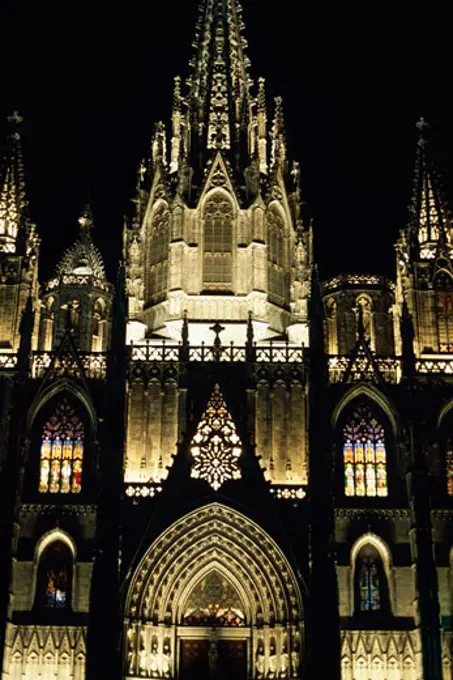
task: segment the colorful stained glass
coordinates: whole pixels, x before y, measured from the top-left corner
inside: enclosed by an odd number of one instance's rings
[[[38,590],[39,604],[43,606],[47,609],[67,609],[70,605],[70,584],[72,569],[72,556],[67,546],[60,541],[56,541],[49,546],[44,553],[40,561],[39,570]]]
[[[381,607],[381,599],[379,569],[379,556],[374,549],[368,548],[363,556],[359,556],[359,565],[358,582],[360,606],[360,611],[378,611]]]
[[[226,480],[238,479],[242,476],[237,462],[242,452],[242,443],[236,431],[236,427],[228,410],[218,384],[216,384],[205,412],[202,417],[191,443],[191,452],[194,462],[191,472],[192,477],[206,480],[216,492]]]
[[[388,495],[386,460],[386,451],[384,441],[384,428],[365,404],[360,404],[344,428],[343,458],[345,469],[345,495],[363,497],[383,497]],[[453,469],[452,471],[452,489],[453,487]]]
[[[46,423],[43,430],[41,447],[39,491],[43,493],[80,493],[82,486],[82,476],[85,432],[83,424],[76,414],[74,408],[64,398],[58,405],[50,419]]]

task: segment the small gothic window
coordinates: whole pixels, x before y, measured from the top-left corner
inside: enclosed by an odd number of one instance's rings
[[[222,194],[216,193],[207,202],[204,209],[204,246],[203,279],[204,285],[208,288],[223,290],[231,289],[233,281],[233,223],[234,215],[232,202]]]
[[[38,571],[37,590],[36,599],[37,605],[41,608],[49,610],[65,610],[69,609],[71,605],[70,598],[71,594],[72,564],[73,561],[72,554],[68,546],[62,541],[53,541],[44,551],[39,562]]]
[[[345,495],[352,497],[384,497],[388,495],[387,472],[387,457],[385,443],[385,434],[383,425],[375,416],[367,405],[363,403],[359,403],[352,415],[347,421],[343,430],[343,451]]]
[[[66,398],[59,402],[49,420],[45,423],[42,433],[42,438],[40,454],[40,474],[39,489],[40,493],[64,494],[71,493],[80,493],[82,488],[82,476],[85,432],[83,424],[77,415],[75,410]]]
[[[94,304],[93,309],[93,336],[100,336],[100,323],[103,319],[103,306],[101,300],[97,300]]]
[[[453,352],[453,279],[447,274],[442,273],[437,277],[435,286],[436,290],[436,315],[439,352]]]
[[[170,230],[170,213],[167,204],[160,204],[153,215],[150,227],[150,238],[147,246],[148,250],[148,267],[149,265],[147,298],[160,298],[166,294],[167,290],[167,278],[169,250]]]
[[[378,551],[373,545],[366,545],[360,550],[355,567],[356,591],[356,612],[372,612],[380,611],[387,608],[387,603],[386,580],[382,560]]]
[[[286,299],[285,273],[286,259],[286,246],[284,224],[283,219],[278,210],[271,208],[267,215],[268,237],[268,270],[269,292],[271,296],[276,296],[280,299]]]
[[[357,326],[359,322],[359,317],[361,317],[361,321],[364,335],[365,339],[369,341],[371,339],[372,321],[372,304],[368,297],[361,295],[356,300],[356,304]]]

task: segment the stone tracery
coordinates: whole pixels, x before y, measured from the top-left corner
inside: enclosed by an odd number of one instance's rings
[[[194,610],[194,600],[201,583],[212,580],[218,589],[219,583],[227,596],[217,609],[233,610],[238,619],[229,627],[244,631],[244,639],[251,640],[252,649],[260,649],[257,631],[268,625],[276,626],[273,641],[265,635],[262,639],[264,661],[256,651],[251,655],[254,677],[259,677],[259,667],[263,665],[269,671],[273,665],[281,671],[288,662],[289,649],[293,650],[292,665],[300,663],[300,635],[302,623],[302,604],[298,585],[290,567],[280,549],[264,531],[244,516],[226,507],[216,503],[194,511],[170,527],[149,549],[142,560],[132,582],[126,609],[126,654],[133,673],[139,674],[140,649],[145,649],[148,664],[153,653],[158,653],[162,668],[164,641],[170,629],[174,635],[182,624],[189,626],[194,622],[185,620],[188,610]],[[167,651],[172,654],[172,677],[177,677],[177,649],[174,642]],[[210,605],[200,597],[200,605]],[[215,605],[210,613],[215,617]]]

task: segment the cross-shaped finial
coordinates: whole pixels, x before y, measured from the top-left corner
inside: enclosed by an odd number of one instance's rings
[[[20,125],[23,121],[23,116],[22,118],[16,109],[7,119],[9,124],[15,125],[16,126]]]
[[[93,225],[93,220],[92,216],[91,207],[88,205],[84,210],[78,220],[81,230],[85,233],[89,232],[89,231]]]
[[[225,330],[225,326],[224,328],[218,321],[211,327],[210,326],[210,330],[214,332],[215,334],[214,346],[220,346],[221,344],[220,337],[220,333]]]
[[[427,137],[430,129],[430,125],[427,122],[422,116],[416,124],[416,127],[420,134],[419,141],[419,145],[423,146],[427,140]]]
[[[429,130],[430,126],[428,122],[422,117],[417,121],[416,126],[416,128],[422,133],[428,130]]]

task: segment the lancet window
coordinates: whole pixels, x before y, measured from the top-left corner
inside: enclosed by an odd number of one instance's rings
[[[344,487],[346,496],[353,497],[384,497],[388,495],[387,469],[387,453],[385,443],[385,432],[382,424],[365,403],[359,403],[346,423],[343,430]]]
[[[71,588],[73,561],[73,556],[68,546],[62,541],[53,541],[44,551],[39,562],[38,571],[36,602],[38,607],[49,610],[62,610],[69,609],[71,604]]]
[[[372,304],[369,298],[361,294],[356,300],[356,304],[357,324],[359,323],[359,316],[360,318],[360,322],[362,325],[364,336],[367,341],[370,341],[372,337]]]
[[[269,294],[274,297],[280,302],[284,301],[286,297],[286,244],[284,222],[282,217],[277,209],[270,208],[267,215],[268,237],[268,272]]]
[[[439,350],[441,352],[453,352],[453,280],[447,273],[439,275],[436,279],[435,289],[437,330]]]
[[[191,443],[191,452],[194,462],[191,472],[193,478],[206,480],[216,492],[225,481],[242,477],[237,461],[242,453],[242,444],[234,423],[226,405],[218,384],[216,384],[206,410],[203,415]]]
[[[167,290],[167,282],[170,228],[170,213],[167,205],[162,203],[157,208],[153,214],[150,229],[150,236],[147,247],[148,251],[148,281],[147,300],[151,300],[155,302],[165,297]]]
[[[82,491],[82,478],[84,451],[85,430],[83,424],[72,405],[65,398],[59,402],[51,416],[45,424],[42,433],[42,438],[40,452],[40,472],[39,489],[40,493],[65,494],[71,493],[76,494]]]
[[[388,608],[387,586],[385,574],[381,556],[376,548],[371,545],[365,545],[360,551],[357,557],[357,561],[355,567],[356,612],[372,612],[381,611]]]
[[[215,193],[206,203],[204,210],[204,233],[203,282],[204,288],[215,290],[231,290],[233,282],[233,227],[234,213],[231,201],[223,193]]]

